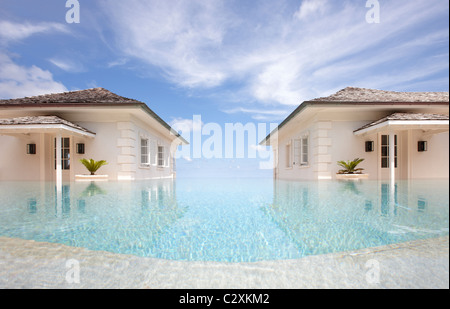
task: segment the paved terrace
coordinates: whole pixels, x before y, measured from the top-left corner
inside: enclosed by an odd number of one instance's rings
[[[200,288],[243,289],[255,289],[340,288],[390,288],[394,289],[405,288],[427,289],[432,288],[449,288],[449,237],[418,241],[350,252],[307,257],[298,260],[276,261],[231,264],[210,262],[189,262],[171,261],[94,251],[57,244],[45,243],[0,237],[0,288],[57,288],[72,289],[95,288],[123,288],[196,289]],[[66,264],[70,259],[78,260],[80,267],[80,283],[67,283],[66,275],[70,269]],[[379,283],[371,282],[376,280],[377,264],[379,268]]]

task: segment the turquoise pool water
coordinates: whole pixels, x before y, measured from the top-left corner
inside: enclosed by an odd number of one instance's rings
[[[439,237],[449,235],[449,181],[399,181],[393,189],[390,184],[376,181],[350,182],[296,182],[274,181],[270,179],[177,179],[179,180],[90,183],[68,183],[63,185],[61,193],[57,193],[54,183],[22,182],[0,182],[0,235],[38,241],[59,243],[77,247],[172,260],[237,262],[251,262],[265,260],[298,259],[304,256],[346,251],[414,240]]]

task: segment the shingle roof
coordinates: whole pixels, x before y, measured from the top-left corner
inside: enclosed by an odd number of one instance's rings
[[[88,133],[95,134],[95,133],[84,128],[76,124],[70,122],[59,117],[55,116],[27,116],[25,117],[21,117],[6,119],[0,119],[0,127],[6,125],[10,126],[13,125],[46,125],[44,124],[51,125],[63,125],[83,131]]]
[[[423,102],[449,102],[449,92],[398,92],[361,88],[351,87],[347,87],[330,96],[311,100],[310,102],[402,102],[406,103]]]
[[[434,114],[414,113],[395,113],[393,114],[388,116],[381,119],[368,124],[354,131],[355,132],[357,132],[377,125],[388,121],[418,121],[445,120],[449,120],[449,115]]]
[[[74,104],[80,103],[97,104],[118,104],[129,103],[133,104],[142,102],[117,95],[103,88],[93,88],[91,89],[59,93],[36,96],[14,99],[0,100],[0,105],[18,105],[41,104],[65,104],[69,103]]]
[[[0,108],[33,107],[49,107],[54,108],[80,106],[96,107],[101,106],[107,107],[122,106],[128,107],[128,105],[141,108],[148,114],[159,122],[164,127],[181,140],[185,144],[189,144],[185,139],[176,132],[162,119],[155,113],[143,102],[137,100],[131,99],[117,95],[106,89],[102,88],[93,88],[91,89],[51,94],[14,99],[0,100]]]
[[[362,88],[352,87],[347,87],[328,97],[323,97],[306,101],[301,104],[272,132],[262,141],[259,143],[262,145],[266,144],[274,134],[287,124],[306,108],[313,106],[345,105],[364,106],[380,106],[387,105],[392,106],[399,105],[411,105],[418,104],[429,105],[444,106],[449,104],[449,92],[397,92]]]

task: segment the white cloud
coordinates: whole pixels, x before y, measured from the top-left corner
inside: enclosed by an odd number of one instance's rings
[[[312,15],[316,15],[316,13],[323,13],[325,10],[328,4],[326,0],[304,0],[301,5],[299,9],[293,16],[301,20]]]
[[[221,84],[226,78],[225,74],[216,68],[210,67],[214,62],[220,47],[225,33],[225,26],[227,20],[223,13],[220,0],[209,1],[197,0],[179,0],[167,1],[163,0],[147,1],[132,0],[125,2],[118,2],[113,5],[108,1],[104,1],[104,8],[110,18],[120,42],[119,46],[127,56],[131,56],[142,60],[154,66],[161,68],[168,79],[184,87],[211,87]]]
[[[66,25],[58,23],[49,23],[45,22],[36,24],[26,23],[15,23],[8,21],[2,20],[4,21],[0,21],[0,42],[6,43],[4,42],[17,41],[22,40],[31,36],[38,33],[61,32],[67,33],[68,29]]]
[[[61,92],[67,91],[67,88],[61,83],[54,80],[51,72],[40,68],[34,65],[30,66],[25,66],[17,64],[6,51],[0,51],[0,98],[8,99],[28,96],[32,96],[50,93]],[[69,31],[65,25],[57,23],[45,23],[47,22],[33,24],[29,23],[15,23],[6,20],[0,21],[0,46],[7,46],[12,42],[18,42],[36,34],[57,32],[68,33]],[[63,69],[70,69],[62,62],[57,62],[56,59],[51,62]]]
[[[129,60],[125,58],[122,58],[112,61],[107,64],[108,68],[116,67],[118,66],[122,66],[128,63]]]
[[[170,123],[170,125],[175,131],[180,132],[180,131],[184,134],[188,134],[192,132],[196,132],[201,131],[204,124],[199,118],[193,117],[193,119],[174,118]]]
[[[144,1],[132,0],[111,5],[109,1],[103,1],[103,8],[110,19],[116,41],[125,58],[136,58],[153,67],[159,68],[168,80],[178,86],[201,92],[211,87],[219,93],[231,83],[236,91],[224,90],[222,94],[232,93],[233,98],[240,97],[239,104],[245,101],[254,106],[255,111],[264,109],[277,110],[284,106],[297,106],[303,101],[327,94],[331,91],[349,86],[370,86],[380,84],[384,80],[403,87],[409,83],[413,84],[433,73],[448,70],[448,61],[428,56],[436,55],[436,44],[448,43],[448,33],[429,24],[432,20],[448,17],[448,3],[437,0],[401,0],[381,3],[381,24],[367,24],[365,1],[349,1],[305,0],[295,6],[291,0],[262,1],[252,8],[244,7],[241,1],[160,0]],[[270,115],[255,112],[254,118],[263,119]],[[418,66],[418,61],[428,64]]]
[[[61,83],[54,80],[51,73],[36,66],[27,67],[16,64],[8,55],[0,53],[0,98],[8,99],[52,93],[67,91],[66,87]]]
[[[253,115],[251,116],[254,120],[265,121],[272,121],[281,120],[285,118],[289,115],[289,111],[285,109],[261,109],[237,107],[235,108],[222,110],[222,112],[229,114],[243,113]]]
[[[48,59],[48,61],[60,69],[67,72],[71,73],[75,73],[84,72],[85,70],[84,66],[78,61],[77,60],[67,59],[63,59],[56,57],[54,58]]]

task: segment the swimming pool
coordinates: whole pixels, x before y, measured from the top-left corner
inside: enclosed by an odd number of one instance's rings
[[[449,180],[398,181],[394,187],[379,181],[345,182],[332,181],[316,182],[292,182],[267,179],[179,179],[131,182],[66,183],[58,194],[54,183],[24,182],[0,182],[0,236],[55,243],[95,250],[174,260],[197,261],[248,262],[271,260],[297,259],[305,256],[347,251],[415,240],[447,236],[449,232]]]

